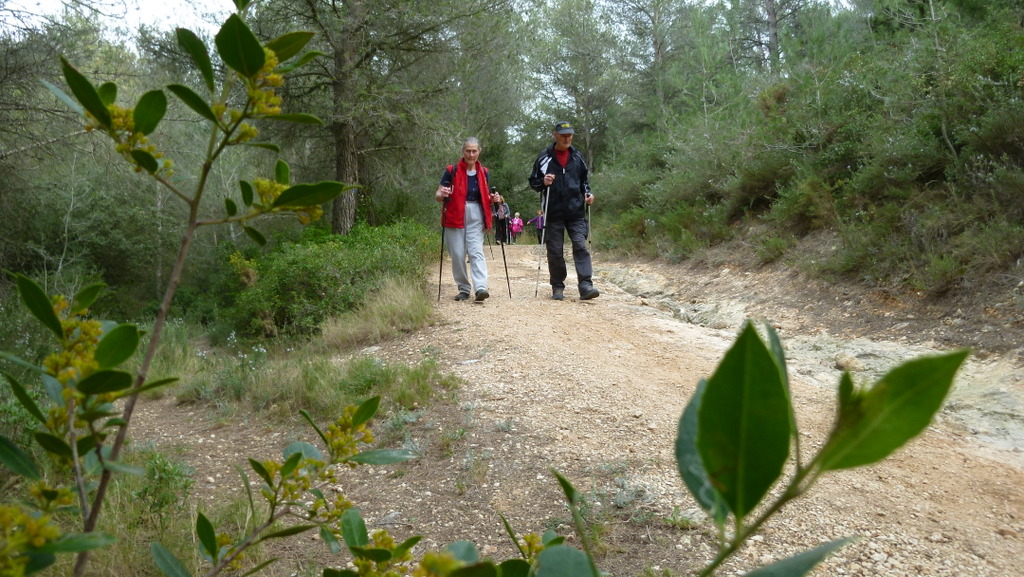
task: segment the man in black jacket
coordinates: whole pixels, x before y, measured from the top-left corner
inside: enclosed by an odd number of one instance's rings
[[[541,202],[544,207],[546,198],[545,239],[552,296],[554,300],[563,300],[567,272],[563,249],[566,231],[572,243],[574,264],[577,275],[580,300],[594,299],[601,293],[593,286],[591,256],[585,243],[589,232],[586,217],[586,207],[594,201],[588,181],[588,169],[582,155],[572,144],[574,129],[569,122],[561,121],[555,124],[553,131],[554,143],[541,152],[534,164],[529,181],[531,188],[542,193]]]

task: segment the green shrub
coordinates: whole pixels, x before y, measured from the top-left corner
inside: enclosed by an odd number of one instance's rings
[[[408,223],[384,227],[356,226],[349,235],[326,237],[315,242],[282,244],[277,249],[249,264],[255,273],[248,286],[239,295],[234,314],[238,330],[245,334],[271,336],[279,334],[310,334],[318,332],[325,319],[359,307],[367,296],[382,288],[384,280],[391,276],[420,278],[433,238],[424,227]]]
[[[782,226],[794,234],[801,236],[815,230],[819,230],[834,226],[837,219],[835,203],[832,194],[832,187],[819,177],[810,176],[798,180],[779,191],[779,197],[772,205],[769,215],[770,220]]]
[[[759,212],[767,209],[778,195],[779,189],[788,185],[796,173],[790,157],[782,153],[767,153],[757,155],[742,164],[734,177],[725,188],[726,203],[728,207],[728,216],[731,220],[749,212]]]

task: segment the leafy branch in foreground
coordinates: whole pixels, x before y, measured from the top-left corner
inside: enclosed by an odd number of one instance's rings
[[[174,165],[151,140],[169,108],[165,89],[147,91],[131,106],[117,104],[118,86],[110,81],[97,86],[63,57],[60,66],[70,95],[55,84],[45,83],[58,98],[81,116],[87,130],[106,135],[129,165],[159,182],[188,207],[188,217],[179,248],[139,370],[134,375],[117,367],[135,354],[141,335],[134,325],[99,322],[87,315],[103,286],[91,284],[68,301],[62,297],[51,299],[28,277],[15,276],[22,300],[38,321],[56,336],[60,347],[41,367],[7,354],[3,358],[38,373],[51,404],[43,411],[13,375],[5,375],[17,399],[40,424],[32,439],[72,480],[73,487],[50,487],[26,451],[0,436],[0,460],[14,472],[31,481],[29,506],[19,502],[5,503],[0,510],[0,571],[5,575],[33,574],[55,562],[55,553],[77,553],[74,575],[84,575],[89,551],[107,544],[111,539],[95,532],[113,473],[139,473],[119,460],[139,393],[168,384],[174,380],[146,381],[197,228],[214,224],[237,223],[259,244],[266,240],[247,222],[269,213],[294,212],[304,224],[321,216],[321,206],[349,188],[340,183],[291,184],[289,165],[278,159],[273,177],[239,182],[241,210],[237,201],[227,198],[220,216],[209,216],[203,200],[210,171],[224,150],[241,144],[280,152],[275,144],[256,141],[259,132],[251,121],[274,120],[302,123],[321,123],[309,114],[282,114],[276,89],[284,83],[284,75],[320,56],[319,52],[301,53],[313,35],[308,32],[290,32],[263,44],[242,20],[253,0],[234,0],[238,13],[228,17],[214,38],[218,56],[226,66],[226,76],[218,86],[208,48],[195,34],[187,29],[176,30],[177,41],[203,80],[203,95],[179,83],[165,88],[205,121],[210,133],[194,190],[185,191],[174,178]],[[51,513],[72,508],[82,519],[79,533],[64,533],[53,526]],[[300,469],[296,462],[289,473]]]

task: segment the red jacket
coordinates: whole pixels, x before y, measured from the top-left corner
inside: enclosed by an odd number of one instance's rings
[[[452,194],[442,203],[442,226],[449,228],[464,228],[466,198],[467,194],[467,167],[463,158],[455,167],[449,165],[446,175],[452,174]],[[492,227],[492,216],[489,207],[490,194],[488,184],[488,169],[477,161],[477,172],[476,176],[481,194],[481,205],[484,218],[485,229],[489,231]]]

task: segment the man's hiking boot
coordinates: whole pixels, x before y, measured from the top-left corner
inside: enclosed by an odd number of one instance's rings
[[[483,301],[489,297],[489,293],[486,289],[482,289],[475,292],[475,302],[479,302]]]
[[[598,290],[592,286],[585,286],[580,288],[580,300],[588,300],[593,299],[599,296],[600,294],[599,290]]]
[[[454,298],[455,301],[463,301],[469,299],[470,296],[468,292],[459,292]]]
[[[564,289],[558,288],[553,288],[552,293],[552,299],[560,301],[564,299]]]

